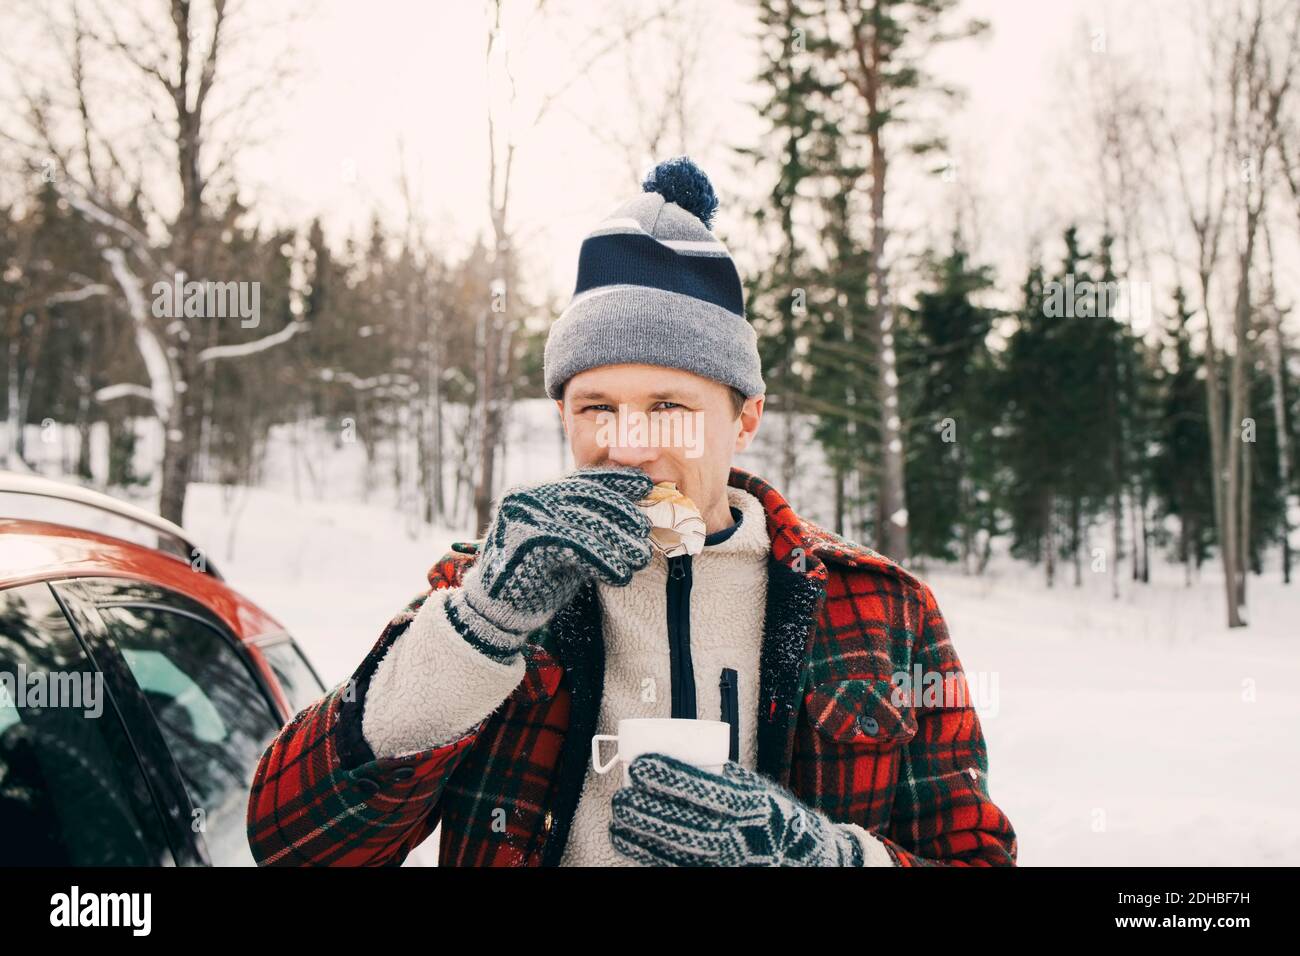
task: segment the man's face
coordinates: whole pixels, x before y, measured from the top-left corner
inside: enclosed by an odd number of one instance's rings
[[[730,390],[719,382],[682,370],[642,364],[618,364],[591,369],[575,375],[566,383],[564,398],[557,403],[577,466],[623,465],[641,468],[656,482],[671,481],[699,506],[711,531],[731,524],[725,493],[733,455],[749,445],[757,430],[765,398],[761,396],[747,399],[739,417],[734,414]]]

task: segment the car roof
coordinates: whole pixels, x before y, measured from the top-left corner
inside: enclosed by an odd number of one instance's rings
[[[182,593],[211,609],[242,641],[284,631],[283,626],[261,608],[212,575],[194,569],[180,557],[104,534],[49,522],[0,517],[0,590],[28,583],[83,577],[113,578],[150,583]]]

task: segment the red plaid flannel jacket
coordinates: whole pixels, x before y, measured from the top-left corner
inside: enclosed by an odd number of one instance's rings
[[[734,467],[728,481],[762,501],[772,546],[760,671],[757,768],[836,821],[856,823],[879,836],[898,865],[1014,865],[1018,846],[1012,824],[988,795],[986,744],[941,613],[928,586],[885,557],[799,518],[779,493],[758,477]],[[418,596],[390,622],[352,677],[295,716],[263,753],[253,779],[246,815],[249,844],[259,865],[397,865],[441,823],[439,865],[558,865],[582,788],[602,694],[604,648],[596,587],[589,585],[525,646],[527,670],[519,686],[496,711],[454,743],[388,758],[376,758],[361,733],[363,699],[374,669],[432,590],[456,586],[477,555],[477,542],[459,543],[429,571],[430,590]],[[957,695],[897,694],[899,672],[914,676],[918,667]]]

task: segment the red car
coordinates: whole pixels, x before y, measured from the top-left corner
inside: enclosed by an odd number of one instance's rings
[[[228,586],[182,529],[146,511],[92,491],[40,478],[0,472],[0,498],[7,514],[32,514],[38,505],[90,506],[157,536],[159,547],[28,517],[0,517],[0,866],[55,865],[254,865],[244,827],[251,776],[263,751],[285,722],[326,690],[295,642],[276,620]]]

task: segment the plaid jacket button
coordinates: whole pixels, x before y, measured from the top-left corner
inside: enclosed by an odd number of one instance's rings
[[[393,772],[393,779],[399,781],[404,781],[410,778],[414,775],[414,769],[410,767],[402,767]]]
[[[875,718],[868,716],[864,716],[859,719],[859,725],[863,732],[870,736],[874,736],[879,731],[879,723]]]
[[[357,788],[367,795],[374,794],[380,790],[380,784],[372,778],[366,777],[358,777],[356,781]]]

